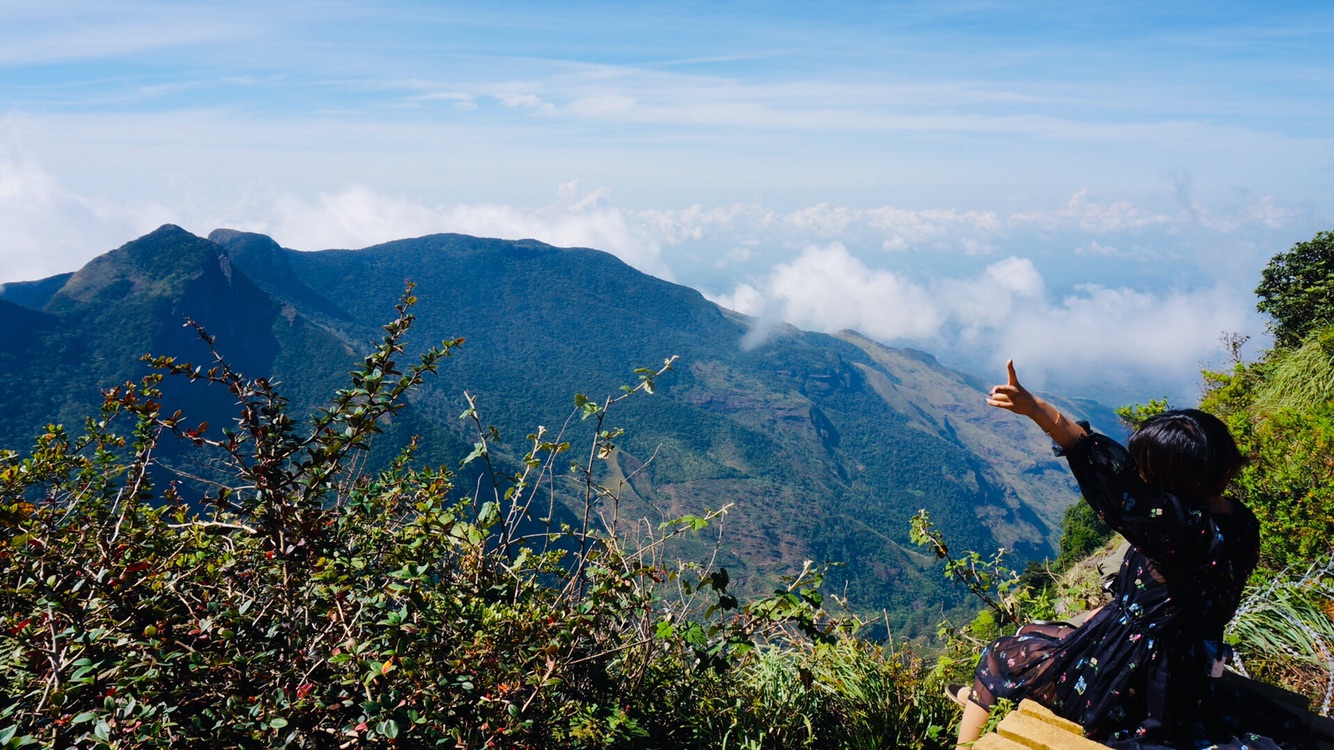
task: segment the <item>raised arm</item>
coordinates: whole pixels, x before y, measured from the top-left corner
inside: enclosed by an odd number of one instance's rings
[[[1007,382],[993,387],[987,400],[990,405],[1028,417],[1047,433],[1062,450],[1087,502],[1109,526],[1121,534],[1150,558],[1161,563],[1197,561],[1216,540],[1209,517],[1177,497],[1145,482],[1124,447],[1104,435],[1088,433],[1083,427],[1067,418],[1054,407],[1025,389],[1019,382],[1011,359],[1007,364]]]
[[[1108,525],[1158,563],[1195,565],[1207,554],[1212,545],[1224,542],[1210,515],[1194,505],[1143,480],[1132,458],[1124,447],[1109,437],[1095,433],[1079,442],[1064,454],[1085,500]]]
[[[1087,433],[1083,427],[1068,419],[1055,407],[1028,391],[1019,383],[1012,359],[1007,361],[1007,383],[993,386],[987,399],[989,405],[1019,414],[1029,418],[1062,448],[1069,448]]]

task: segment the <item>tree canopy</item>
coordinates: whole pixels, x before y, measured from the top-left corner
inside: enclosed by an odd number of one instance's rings
[[[1334,324],[1334,232],[1322,231],[1309,241],[1297,243],[1288,251],[1274,256],[1262,273],[1262,281],[1255,291],[1259,298],[1256,309],[1272,317],[1271,328],[1278,346],[1295,346],[1313,330]]]

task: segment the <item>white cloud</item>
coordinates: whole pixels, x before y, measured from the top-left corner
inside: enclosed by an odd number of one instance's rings
[[[953,319],[957,324],[961,343],[971,343],[979,337],[1005,325],[1018,306],[1041,302],[1045,289],[1045,283],[1033,263],[1027,258],[1010,257],[987,266],[979,277],[960,279],[946,279],[935,283],[930,296],[934,304],[944,311],[943,315]]]
[[[1259,225],[1272,229],[1283,229],[1292,224],[1297,217],[1296,212],[1289,208],[1278,205],[1272,196],[1265,196],[1242,205],[1215,207],[1198,202],[1191,205],[1191,214],[1199,225],[1212,231],[1224,233],[1236,232],[1244,227]]]
[[[712,298],[719,304],[757,319],[742,345],[748,348],[760,344],[782,321],[804,329],[833,332],[844,329],[854,329],[883,340],[926,338],[936,332],[943,322],[927,291],[888,271],[871,271],[839,242],[824,246],[809,246],[795,261],[775,267],[759,287],[744,283],[737,285],[731,293]]]
[[[459,204],[433,207],[402,197],[382,195],[361,186],[321,195],[313,201],[285,194],[274,201],[266,216],[232,224],[234,228],[270,234],[280,243],[300,249],[358,248],[398,239],[442,232],[450,232],[507,239],[535,239],[559,246],[589,247],[610,252],[636,268],[662,278],[672,278],[671,269],[660,259],[660,241],[634,224],[625,211],[601,205],[609,193],[599,188],[580,195],[574,182],[561,186],[561,199],[552,205],[532,210],[497,204]]]
[[[732,293],[715,298],[720,304],[763,319],[776,318],[805,329],[832,332],[850,328],[884,341],[927,341],[942,334],[951,323],[964,328],[969,336],[1004,324],[1012,308],[1021,300],[1041,298],[1044,283],[1030,260],[1011,257],[989,265],[978,277],[947,280],[928,285],[915,283],[891,271],[871,269],[838,242],[824,246],[810,246],[794,261],[776,266],[759,284],[739,284]]]
[[[696,204],[685,209],[643,210],[632,212],[635,223],[659,237],[666,244],[679,244],[721,236],[736,237],[737,243],[753,246],[759,244],[758,235],[766,235],[774,231],[781,219],[779,214],[757,203],[736,203],[726,207],[705,208]]]
[[[30,124],[18,119],[0,120],[0,281],[32,280],[76,269],[93,256],[131,239],[146,229],[154,210],[140,206],[119,206],[79,195],[67,189],[38,163],[31,153],[17,145],[15,134],[26,129]],[[114,244],[106,244],[108,234],[120,237]]]
[[[357,185],[308,198],[287,192],[260,190],[225,204],[194,200],[188,195],[178,197],[173,205],[122,202],[102,197],[87,197],[67,188],[20,145],[31,123],[18,119],[0,120],[0,282],[35,279],[76,269],[94,257],[166,223],[175,223],[202,235],[219,226],[268,234],[284,245],[299,249],[358,248],[398,239],[445,232],[511,239],[533,238],[558,246],[590,247],[610,252],[634,267],[661,278],[673,279],[672,269],[661,259],[662,242],[652,223],[643,221],[641,215],[606,205],[611,193],[606,187],[581,191],[573,181],[561,187],[556,203],[534,209],[489,203],[434,205]]]
[[[1075,248],[1074,252],[1076,255],[1099,256],[1104,256],[1115,255],[1119,252],[1117,248],[1112,246],[1102,244],[1095,240],[1090,240],[1086,243],[1082,244]]]
[[[1295,212],[1290,209],[1278,206],[1273,196],[1266,196],[1247,208],[1247,219],[1260,222],[1271,228],[1278,229],[1289,225],[1295,217]]]
[[[119,7],[80,6],[40,33],[34,33],[35,24],[7,19],[9,32],[0,31],[0,66],[21,66],[123,57],[166,49],[228,44],[255,34],[252,25],[208,10],[173,8],[167,13],[162,6],[131,8],[123,4]],[[136,17],[126,18],[127,11]]]
[[[621,117],[633,112],[638,106],[638,102],[632,97],[619,94],[602,94],[586,96],[576,99],[567,106],[567,111],[577,115],[592,117]]]
[[[1037,385],[1056,382],[1088,389],[1137,380],[1168,390],[1178,403],[1192,397],[1200,363],[1216,359],[1220,332],[1255,330],[1249,296],[1223,283],[1197,290],[1174,289],[1158,292],[1084,284],[1060,299],[1050,301],[1042,275],[1030,259],[1011,257],[990,264],[977,275],[913,283],[894,273],[869,268],[839,244],[808,247],[797,260],[777,266],[762,280],[737,285],[731,294],[715,297],[715,302],[758,318],[751,340],[773,331],[779,319],[809,330],[831,332],[851,328],[887,343],[921,346],[981,369],[1012,356]]]
[[[545,114],[555,114],[559,108],[554,104],[543,99],[543,97],[527,89],[527,85],[519,84],[506,84],[488,93],[505,107],[532,110]]]
[[[1170,215],[1122,202],[1096,203],[1081,193],[1054,210],[1010,214],[952,209],[853,208],[826,203],[781,212],[757,200],[712,207],[698,204],[679,209],[624,208],[606,186],[586,188],[573,179],[557,187],[554,201],[534,208],[487,202],[437,204],[358,185],[308,196],[259,186],[228,204],[183,190],[168,203],[126,201],[74,191],[22,146],[36,128],[32,121],[11,117],[0,121],[0,281],[32,279],[76,269],[91,258],[169,221],[201,234],[220,226],[267,233],[286,246],[302,249],[354,248],[441,231],[605,249],[645,272],[669,279],[683,270],[731,291],[713,299],[759,320],[746,344],[756,344],[783,322],[823,332],[852,328],[883,341],[918,346],[979,371],[1012,354],[1037,381],[1097,383],[1108,373],[1135,373],[1145,382],[1194,384],[1199,361],[1213,357],[1221,330],[1260,334],[1250,293],[1262,248],[1284,248],[1316,218],[1267,197],[1250,200],[1235,211],[1201,204],[1193,212]],[[1060,248],[1070,235],[1080,238],[1074,252],[1025,252],[997,258],[997,250],[1041,240]],[[1191,288],[1163,288],[1163,264],[1180,264]],[[1156,281],[1107,283],[1105,270],[1133,280],[1136,268],[1152,263]],[[1210,217],[1226,217],[1227,235],[1214,230]],[[1055,291],[1043,274],[1063,280]],[[1140,250],[1143,244],[1158,245],[1163,252]]]
[[[452,91],[434,91],[406,98],[408,103],[418,104],[432,102],[450,102],[455,108],[462,110],[475,110],[477,106],[474,96],[466,92]]]
[[[849,253],[842,244],[835,243],[824,247],[810,247],[794,262],[777,267],[768,279],[767,291],[782,307],[784,320],[803,328],[824,330],[857,329],[877,338],[890,339],[926,337],[937,329],[941,321],[925,290],[888,271],[873,271]]]
[[[886,251],[897,252],[926,249],[937,250],[959,250],[972,255],[988,254],[994,250],[993,237],[1003,229],[1001,220],[994,211],[963,211],[952,209],[935,209],[913,210],[890,207],[858,209],[822,203],[796,210],[783,217],[784,222],[793,229],[804,234],[833,238],[844,237],[851,233],[869,233],[880,238],[881,247]]]
[[[1074,227],[1087,232],[1116,232],[1153,226],[1170,225],[1178,220],[1175,216],[1147,210],[1131,201],[1117,201],[1102,203],[1089,199],[1089,189],[1083,188],[1074,193],[1062,208],[1055,210],[1039,210],[1016,213],[1010,216],[1008,222],[1014,225],[1032,224],[1044,229],[1053,229]]]
[[[1101,382],[1125,382],[1136,379],[1161,387],[1164,392],[1150,395],[1168,395],[1177,403],[1190,401],[1197,391],[1200,364],[1215,361],[1220,353],[1219,336],[1224,332],[1254,331],[1256,322],[1249,310],[1254,302],[1248,293],[1221,284],[1201,290],[1171,290],[1158,293],[1088,284],[1050,306],[1018,311],[997,334],[995,348],[1038,375],[1037,382],[1052,381],[1096,386]]]

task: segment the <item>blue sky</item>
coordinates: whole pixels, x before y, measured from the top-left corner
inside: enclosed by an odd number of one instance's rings
[[[1316,3],[869,3],[79,2],[11,0],[0,6],[0,283],[74,270],[88,259],[169,221],[202,235],[219,226],[265,232],[295,250],[352,247],[443,230],[596,247],[757,317],[757,341],[783,321],[819,331],[852,327],[892,344],[917,346],[985,376],[1011,355],[1034,383],[1119,400],[1167,394],[1181,404],[1195,397],[1198,366],[1220,358],[1219,333],[1240,332],[1266,343],[1251,293],[1269,256],[1334,225],[1334,9]]]

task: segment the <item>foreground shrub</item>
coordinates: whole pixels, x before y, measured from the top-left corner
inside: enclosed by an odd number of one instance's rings
[[[831,616],[822,605],[819,572],[808,569],[766,598],[742,604],[728,593],[726,572],[663,559],[665,538],[705,527],[716,512],[644,529],[630,544],[598,512],[617,507],[617,489],[598,485],[598,462],[612,455],[619,432],[605,422],[615,403],[651,389],[663,370],[640,370],[638,383],[599,403],[580,396],[569,424],[589,427],[583,459],[559,468],[571,445],[565,434],[534,433],[524,456],[506,460],[472,404],[464,415],[478,435],[465,464],[482,470],[476,496],[456,496],[450,470],[414,467],[411,446],[381,471],[368,475],[359,468],[379,426],[461,341],[446,342],[401,367],[413,298],[409,295],[352,382],[304,428],[271,383],[234,373],[221,356],[207,368],[154,358],[157,374],[108,392],[103,412],[77,438],[53,425],[26,458],[0,452],[0,747],[294,746],[593,747],[923,747],[947,733],[950,713],[913,653],[857,641],[855,620]],[[160,386],[165,376],[230,390],[238,404],[236,422],[216,432],[164,409]],[[199,474],[173,474],[154,458],[175,439],[198,452]],[[582,520],[561,525],[552,519],[558,493]]]

